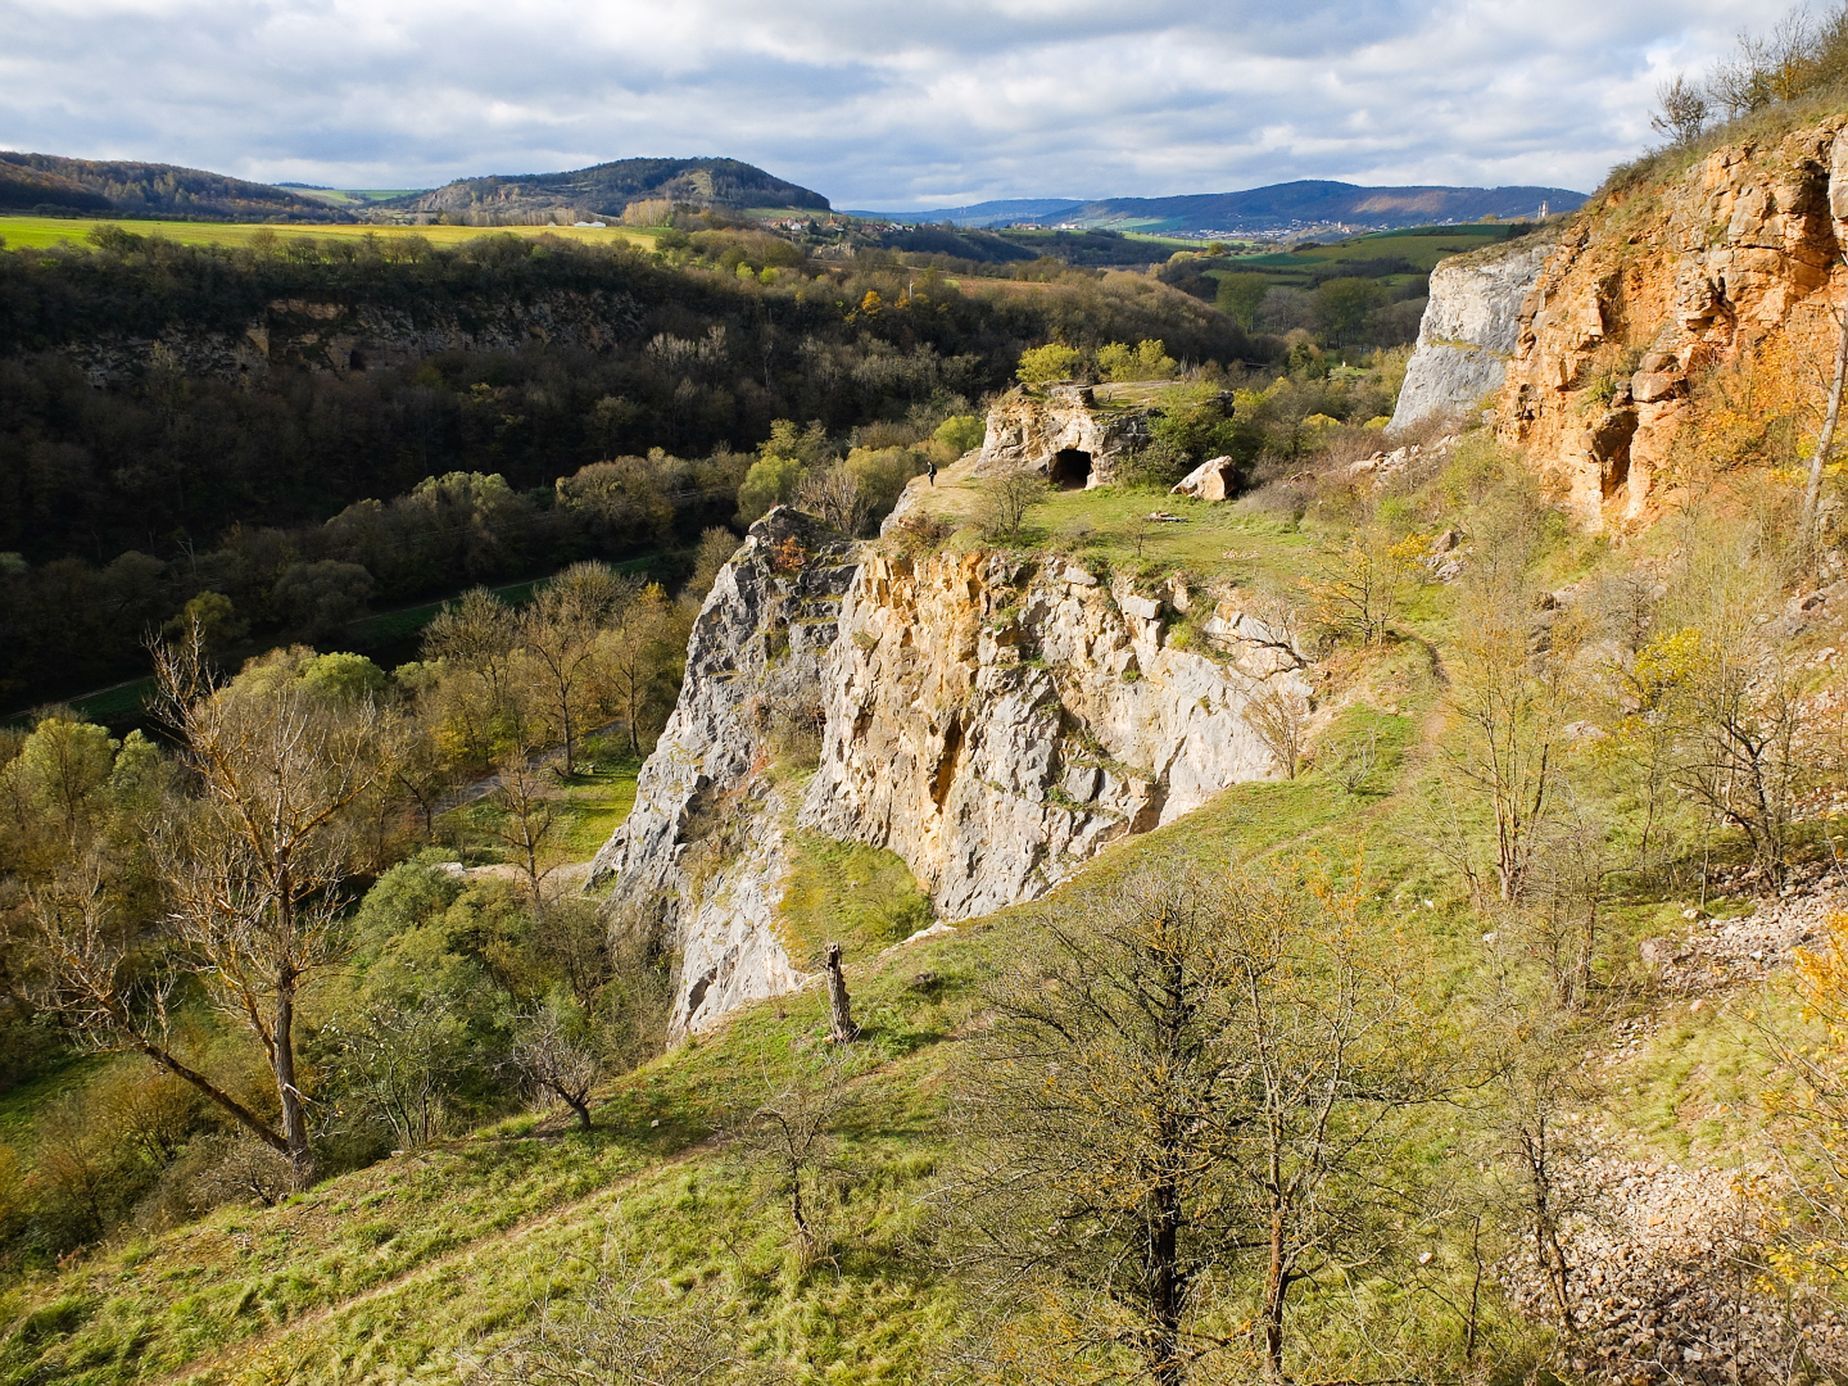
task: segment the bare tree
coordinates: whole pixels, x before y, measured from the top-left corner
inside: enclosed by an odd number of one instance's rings
[[[768,1166],[776,1193],[788,1208],[797,1250],[804,1265],[811,1265],[828,1253],[825,1196],[828,1179],[838,1173],[833,1157],[837,1125],[850,1099],[847,1062],[829,1053],[797,1057],[793,1072],[778,1080],[766,1078],[766,1099],[746,1116],[740,1137],[745,1149]]]
[[[1030,470],[1013,470],[989,479],[981,487],[978,525],[985,537],[998,544],[1019,542],[1027,515],[1049,492],[1049,484],[1044,477]]]
[[[970,1168],[944,1195],[955,1246],[970,1263],[1000,1271],[1002,1286],[1049,1289],[1073,1301],[1056,1326],[1075,1352],[1130,1351],[1161,1386],[1187,1381],[1199,1359],[1232,1346],[1222,1335],[1193,1328],[1203,1286],[1241,1278],[1247,1251],[1258,1252],[1258,1270],[1243,1282],[1257,1303],[1250,1344],[1261,1374],[1282,1375],[1290,1291],[1361,1248],[1364,1206],[1388,1194],[1377,1177],[1405,1106],[1430,1094],[1434,1078],[1420,1024],[1390,966],[1362,961],[1367,936],[1354,915],[1356,895],[1241,878],[1224,885],[1168,870],[1135,876],[1105,906],[1050,922],[1045,949],[1023,962],[994,994],[995,1025],[979,1040],[969,1076]]]
[[[818,518],[831,528],[851,537],[860,535],[872,513],[873,498],[844,465],[837,464],[808,474],[798,488],[794,502],[799,509]]]
[[[1242,718],[1275,758],[1286,779],[1296,779],[1307,744],[1311,710],[1309,699],[1294,687],[1266,681],[1253,693],[1242,712]]]
[[[1709,120],[1711,107],[1707,96],[1698,84],[1690,82],[1684,75],[1677,74],[1673,79],[1657,87],[1657,110],[1650,120],[1652,129],[1668,137],[1673,145],[1691,144],[1704,130]]]
[[[498,844],[509,853],[524,878],[535,916],[543,914],[546,907],[544,883],[554,866],[546,861],[549,845],[558,825],[558,794],[549,769],[523,746],[516,746],[502,757],[497,770],[498,788],[495,796],[503,812],[491,821],[490,832]]]
[[[582,1130],[592,1129],[590,1098],[593,1087],[604,1071],[604,1057],[589,1019],[580,1007],[567,998],[551,996],[521,1018],[515,1035],[514,1062],[533,1087],[559,1098],[576,1116]]]
[[[662,1299],[665,1277],[606,1252],[587,1293],[577,1302],[538,1301],[513,1341],[474,1365],[468,1379],[478,1386],[688,1386],[733,1379],[738,1363],[728,1338],[735,1329],[722,1307],[695,1293],[682,1300]],[[753,1363],[751,1380],[773,1382],[783,1379],[777,1370]]]
[[[599,631],[612,612],[634,599],[635,580],[621,577],[604,564],[586,562],[572,565],[539,589],[530,605],[521,614],[518,627],[520,646],[543,668],[564,751],[566,775],[576,773],[576,718],[592,668]]]
[[[99,1047],[140,1052],[192,1085],[289,1161],[298,1183],[314,1174],[307,1105],[297,1078],[296,1006],[310,977],[342,956],[337,926],[353,852],[353,810],[385,771],[376,751],[379,717],[370,703],[331,703],[292,679],[217,686],[204,665],[203,642],[196,632],[186,641],[153,649],[161,704],[195,782],[194,796],[171,803],[154,835],[153,858],[166,891],[174,967],[196,979],[209,999],[259,1041],[275,1087],[280,1119],[273,1122],[177,1055],[166,1022],[173,972],[154,987],[139,984],[133,942],[113,915],[103,867],[97,862],[36,897],[31,910],[42,964],[41,1001]]]

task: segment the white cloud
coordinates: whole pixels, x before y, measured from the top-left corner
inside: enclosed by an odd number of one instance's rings
[[[924,6],[876,0],[129,0],[0,0],[0,147],[177,162],[248,176],[376,186],[426,185],[469,173],[540,171],[637,154],[726,154],[752,161],[851,206],[912,206],[1005,195],[1147,195],[1221,190],[1298,177],[1336,177],[1365,182],[1523,182],[1589,187],[1646,141],[1648,108],[1664,75],[1711,61],[1739,26],[1738,0],[1333,0],[1145,0],[948,0]]]

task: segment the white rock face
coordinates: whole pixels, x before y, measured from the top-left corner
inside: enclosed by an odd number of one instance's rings
[[[759,774],[779,717],[814,714],[823,658],[834,641],[840,597],[855,573],[853,547],[804,515],[781,507],[757,523],[715,583],[693,627],[680,701],[640,774],[633,811],[592,862],[591,883],[618,876],[610,907],[613,928],[653,928],[681,955],[671,1027],[676,1035],[701,1030],[741,1002],[792,990],[801,980],[772,927],[786,872],[780,825],[787,812],[776,789]]]
[[[1275,774],[1274,758],[1241,715],[1255,693],[1274,686],[1307,700],[1310,691],[1295,654],[1235,609],[1213,610],[1191,632],[1193,648],[1179,648],[1171,622],[1179,592],[1145,595],[1059,559],[1042,572],[1000,555],[969,554],[910,559],[869,554],[843,606],[839,639],[824,671],[825,729],[821,764],[802,806],[802,823],[832,836],[876,843],[904,858],[946,919],[982,914],[1045,892],[1110,841],[1172,821],[1230,784]]]
[[[1421,322],[1417,344],[1387,432],[1391,434],[1433,418],[1459,418],[1478,408],[1503,382],[1507,360],[1517,345],[1522,307],[1555,243],[1544,235],[1441,261],[1430,276],[1430,298]]]
[[[1308,704],[1310,689],[1297,654],[1229,600],[1214,604],[1174,582],[1151,593],[1057,558],[1044,567],[986,552],[908,557],[852,548],[796,513],[779,509],[758,525],[714,586],[693,631],[681,700],[641,774],[633,813],[596,859],[593,880],[617,874],[611,928],[655,928],[680,954],[672,1025],[676,1036],[703,1030],[741,1003],[793,990],[805,980],[779,942],[777,918],[789,868],[787,824],[892,850],[909,865],[946,920],[981,914],[1042,894],[1113,840],[1172,821],[1231,784],[1275,775],[1275,759],[1243,717],[1253,697],[1272,689]],[[777,720],[795,705],[821,718],[821,762],[797,806],[767,769]],[[809,560],[793,572],[786,561],[792,542]]]
[[[1004,394],[990,407],[977,473],[987,474],[1026,469],[1038,470],[1060,485],[1091,487],[1108,482],[1121,458],[1147,445],[1150,435],[1147,412],[1135,408],[1099,408],[1086,387],[1054,385],[1041,394],[1017,389]],[[1082,458],[1083,476],[1061,471],[1077,458]]]

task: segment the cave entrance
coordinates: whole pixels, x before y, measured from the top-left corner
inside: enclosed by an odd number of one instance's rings
[[[1083,489],[1088,485],[1091,476],[1093,460],[1091,454],[1085,450],[1067,448],[1057,452],[1048,464],[1047,475],[1052,484],[1062,490]]]

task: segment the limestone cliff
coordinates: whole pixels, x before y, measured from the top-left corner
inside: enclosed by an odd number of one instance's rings
[[[1839,138],[1848,118],[1837,118],[1767,138],[1726,145],[1679,169],[1604,195],[1572,219],[1529,294],[1498,403],[1499,431],[1547,473],[1587,527],[1619,526],[1645,517],[1685,440],[1690,392],[1700,389],[1703,373],[1782,341],[1795,359],[1826,363],[1834,351],[1833,309],[1848,301],[1848,273],[1841,261],[1848,234],[1848,142]]]
[[[963,918],[1041,894],[1112,840],[1174,820],[1228,785],[1275,774],[1275,759],[1243,716],[1254,697],[1267,690],[1307,705],[1311,691],[1296,653],[1226,597],[1212,599],[1173,580],[1151,592],[1058,558],[1040,563],[998,553],[950,552],[911,557],[882,544],[854,551],[793,512],[778,509],[758,525],[713,588],[693,632],[681,701],[641,774],[634,811],[595,862],[595,879],[616,875],[611,927],[656,927],[678,951],[675,1033],[701,1030],[744,1001],[793,989],[802,979],[779,938],[778,912],[790,861],[786,845],[790,825],[887,849],[905,860],[944,918]],[[793,718],[819,720],[819,765],[797,800],[779,737]]]
[[[801,981],[774,928],[786,867],[782,827],[794,807],[766,771],[780,737],[817,716],[822,663],[834,642],[840,599],[856,572],[852,546],[804,515],[780,507],[758,522],[715,582],[693,627],[679,702],[640,774],[632,812],[592,863],[591,882],[618,876],[611,907],[613,929],[651,928],[680,953],[673,1024],[676,1034],[695,1030],[747,1000],[788,991]]]
[[[1061,559],[1041,568],[1004,555],[969,553],[913,559],[876,554],[868,556],[842,607],[839,639],[823,673],[826,722],[820,765],[803,806],[802,821],[830,835],[877,843],[904,858],[948,919],[980,914],[1043,893],[1110,841],[1172,821],[1230,784],[1273,774],[1275,759],[1241,715],[1259,689],[1270,688],[1308,701],[1309,689],[1294,653],[1229,602],[1214,604],[1173,583],[1150,595]]]
[[[1074,488],[1101,485],[1110,480],[1116,465],[1124,456],[1146,446],[1150,437],[1147,412],[1141,408],[1099,405],[1093,388],[1067,385],[1036,392],[1016,389],[1000,397],[989,410],[978,472],[985,473],[1029,468],[1039,470],[1057,484]]]
[[[1460,419],[1485,405],[1502,385],[1507,361],[1518,341],[1522,307],[1553,245],[1553,235],[1541,233],[1442,261],[1431,274],[1428,303],[1421,321],[1417,342],[1388,430],[1390,435],[1429,421]]]

